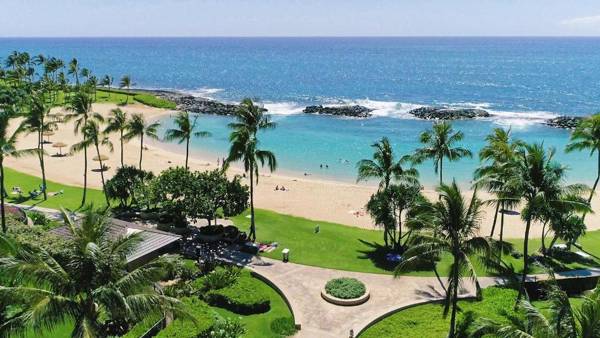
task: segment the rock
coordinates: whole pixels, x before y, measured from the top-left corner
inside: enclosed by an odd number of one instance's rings
[[[574,116],[558,116],[560,117],[553,118],[545,121],[545,124],[552,127],[566,129],[573,129],[577,127],[577,126],[583,118],[584,117]]]
[[[419,107],[408,112],[417,117],[423,119],[432,120],[450,120],[469,119],[486,117],[490,116],[489,112],[481,109],[471,108],[460,108],[438,107]]]
[[[170,92],[160,92],[156,94],[164,98],[170,100],[176,103],[178,110],[191,112],[192,113],[212,114],[219,115],[233,115],[238,108],[238,105],[232,104],[228,104],[213,100],[194,96]]]
[[[308,106],[302,111],[307,114],[319,114],[350,117],[366,118],[371,116],[372,109],[362,106],[358,105],[348,106],[326,107],[320,105],[315,106]]]

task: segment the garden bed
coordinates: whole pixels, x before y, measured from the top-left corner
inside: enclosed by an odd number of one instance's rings
[[[337,278],[329,281],[321,292],[321,297],[328,302],[336,305],[345,306],[356,306],[365,303],[370,297],[370,293],[366,286],[359,280],[352,278]]]

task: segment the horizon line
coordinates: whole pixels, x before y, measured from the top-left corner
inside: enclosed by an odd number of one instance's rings
[[[100,35],[78,36],[54,36],[33,35],[29,36],[0,36],[0,39],[75,39],[89,38],[93,39],[122,38],[127,39],[146,38],[150,39],[155,38],[246,38],[252,39],[263,38],[345,38],[600,38],[600,35],[246,35],[208,35],[204,36],[200,35],[132,35],[129,36],[109,35],[104,36]]]

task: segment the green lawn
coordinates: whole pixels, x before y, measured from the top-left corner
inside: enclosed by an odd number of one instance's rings
[[[381,231],[364,229],[327,222],[317,221],[281,214],[266,210],[256,209],[257,234],[259,242],[278,242],[279,246],[274,252],[262,254],[269,258],[281,259],[281,249],[290,248],[290,260],[296,263],[342,270],[376,273],[391,273],[394,265],[386,264],[384,258],[387,251],[384,246]],[[600,231],[594,231],[587,234],[581,242],[594,254],[600,257]],[[234,218],[234,223],[244,230],[248,230],[250,220],[245,213]],[[571,262],[562,266],[556,262],[555,267],[559,270],[585,268],[586,265],[576,262]],[[517,271],[522,270],[522,258],[517,259],[507,254],[503,259],[514,266]],[[439,266],[440,274],[446,274],[451,260],[451,256],[443,256]],[[490,275],[479,261],[474,258],[473,262],[479,276]],[[541,241],[533,238],[530,242],[530,249],[532,253],[541,246]],[[410,272],[409,275],[429,276],[433,275],[431,270]],[[518,250],[522,245],[522,239],[510,240]],[[319,233],[315,233],[316,224],[320,229]],[[542,272],[540,268],[532,272]]]
[[[31,205],[42,207],[58,209],[62,207],[69,209],[74,210],[80,207],[83,189],[79,187],[70,186],[57,183],[51,181],[47,181],[49,197],[45,202],[42,195],[30,200],[28,192],[39,188],[41,184],[41,178],[22,173],[9,168],[5,168],[5,174],[6,178],[5,183],[6,189],[9,194],[8,202]],[[106,203],[101,190],[92,189],[88,189],[87,194],[87,203],[92,203],[97,207],[104,206]],[[12,188],[16,186],[20,187],[23,192],[23,197],[11,194]],[[62,189],[63,193],[52,197],[53,193],[60,192]]]
[[[134,103],[141,103],[150,106],[159,108],[172,109],[176,109],[176,103],[162,99],[150,93],[136,91],[134,90],[128,91],[111,88],[110,92],[106,89],[96,89],[95,102],[102,103],[106,103],[106,102],[119,104]],[[65,94],[61,90],[58,94],[56,105],[61,106],[65,104]]]

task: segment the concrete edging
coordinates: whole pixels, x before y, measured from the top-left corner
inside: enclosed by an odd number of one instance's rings
[[[365,293],[361,296],[357,298],[349,299],[344,299],[333,296],[327,293],[324,287],[321,291],[321,297],[326,301],[335,305],[344,306],[355,306],[360,305],[368,301],[370,297],[370,290],[365,287]]]

